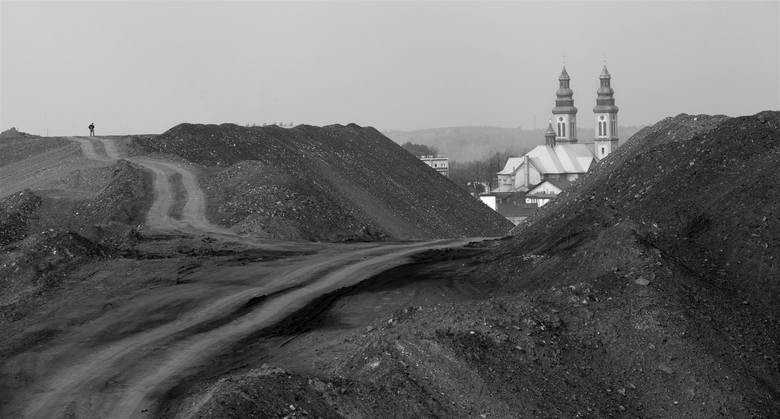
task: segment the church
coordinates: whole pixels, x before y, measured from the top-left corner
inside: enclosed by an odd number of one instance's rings
[[[615,106],[614,92],[610,85],[611,77],[605,65],[600,75],[600,86],[597,92],[596,105],[593,109],[595,121],[593,144],[579,143],[577,136],[577,109],[574,105],[573,92],[570,86],[570,78],[564,66],[559,79],[559,88],[556,92],[555,106],[552,110],[552,116],[545,134],[545,144],[536,147],[521,157],[510,157],[502,171],[497,173],[498,186],[492,193],[501,193],[525,192],[525,203],[542,206],[551,200],[572,182],[589,171],[594,163],[604,158],[617,148],[618,140],[617,106]]]

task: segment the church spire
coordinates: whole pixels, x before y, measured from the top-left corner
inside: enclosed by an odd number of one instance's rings
[[[611,76],[607,69],[605,64],[599,77],[600,81],[600,86],[597,92],[596,106],[594,109],[594,113],[609,112],[617,113],[618,108],[615,106],[614,91],[611,87]]]
[[[570,77],[564,65],[559,78],[559,87],[556,93],[556,97],[555,106],[552,111],[555,120],[556,136],[555,142],[569,142],[573,143],[577,142],[576,117],[577,109],[574,105],[573,92],[570,86]]]
[[[600,86],[597,92],[596,105],[593,109],[596,124],[595,126],[594,141],[596,156],[600,159],[605,157],[617,148],[618,138],[618,129],[617,114],[619,109],[615,104],[614,91],[611,86],[611,76],[605,64],[599,77],[600,82]]]
[[[548,127],[546,132],[545,133],[545,139],[546,145],[553,147],[555,146],[556,133],[554,129],[552,124],[552,120],[548,120]]]

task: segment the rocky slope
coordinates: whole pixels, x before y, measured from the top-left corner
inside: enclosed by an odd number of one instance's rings
[[[0,166],[19,161],[36,154],[62,146],[62,140],[55,138],[42,138],[16,130],[15,127],[0,133]]]
[[[272,238],[338,241],[346,240],[419,239],[464,236],[501,236],[512,226],[508,222],[372,128],[363,128],[353,124],[346,126],[336,125],[324,127],[300,126],[290,129],[275,127],[242,127],[230,124],[216,125],[181,124],[159,136],[139,138],[136,143],[144,153],[161,153],[178,156],[205,167],[201,182],[207,192],[211,221],[243,232],[252,232]]]
[[[61,197],[54,193],[27,190],[0,199],[0,324],[20,317],[38,304],[45,304],[51,291],[56,290],[60,283],[67,278],[70,271],[90,260],[112,256],[128,249],[134,244],[134,232],[137,225],[142,223],[152,199],[151,178],[149,174],[125,161],[121,161],[112,166],[75,173],[62,180],[66,183],[82,182],[91,177],[91,171],[104,178],[99,189],[88,198],[80,199]],[[99,182],[92,181],[87,184],[94,185]]]
[[[777,215],[780,203],[780,172],[779,130],[778,112],[766,112],[754,116],[737,118],[682,115],[664,120],[639,132],[619,153],[601,163],[594,174],[538,215],[535,221],[515,230],[520,247],[528,249],[555,245],[550,241],[564,237],[571,242],[594,234],[617,222],[632,222],[647,243],[714,286],[734,288],[744,298],[778,315],[778,294],[780,283],[777,279],[780,220]]]
[[[208,371],[208,377],[230,373],[230,378],[201,384],[205,403],[168,406],[170,410],[210,415],[289,414],[364,416],[452,416],[511,417],[523,411],[532,416],[707,417],[777,417],[780,412],[778,285],[777,262],[780,239],[780,177],[780,112],[768,112],[740,118],[680,115],[639,131],[620,151],[599,164],[595,172],[493,248],[457,253],[440,252],[422,256],[417,264],[386,272],[371,285],[329,296],[291,317],[301,327],[275,339],[262,333],[226,354],[232,364]],[[366,326],[350,315],[367,300],[385,301],[389,294],[392,301],[414,301],[387,315],[386,308]],[[441,296],[452,289],[472,287],[465,300],[448,301]],[[266,401],[257,389],[285,388]],[[446,283],[426,292],[422,284],[446,279]]]

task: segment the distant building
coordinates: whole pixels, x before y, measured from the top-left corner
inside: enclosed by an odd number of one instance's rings
[[[482,202],[489,207],[495,211],[497,211],[497,199],[496,195],[490,194],[486,195],[482,195],[479,197]]]
[[[423,156],[418,156],[421,161],[422,161],[446,177],[450,176],[449,175],[449,165],[447,157]]]
[[[613,96],[614,92],[610,85],[611,77],[605,65],[599,77],[600,86],[597,92],[596,105],[593,110],[596,124],[593,145],[578,143],[576,119],[577,109],[574,105],[573,92],[569,85],[570,78],[564,66],[559,79],[559,88],[556,92],[555,106],[552,110],[552,116],[545,134],[545,144],[536,147],[521,157],[510,157],[502,171],[497,173],[498,186],[492,193],[526,192],[526,203],[541,206],[549,202],[572,182],[587,173],[595,162],[604,158],[616,149],[618,141],[617,128],[617,116],[618,110]]]
[[[571,182],[567,180],[555,179],[548,180],[545,180],[535,186],[526,193],[525,198],[525,203],[536,205],[537,207],[541,207],[553,199],[565,189]]]
[[[538,207],[535,203],[529,204],[527,201],[525,192],[506,192],[504,193],[486,193],[479,196],[480,200],[492,209],[500,214],[516,225],[520,224],[524,220],[535,212]]]

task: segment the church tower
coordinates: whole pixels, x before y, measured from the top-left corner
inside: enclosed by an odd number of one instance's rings
[[[559,88],[556,92],[556,97],[555,106],[552,110],[556,136],[555,143],[577,143],[577,138],[576,117],[577,109],[574,105],[573,92],[570,86],[570,78],[564,66],[559,79]]]
[[[618,142],[618,124],[617,119],[618,107],[615,106],[614,91],[610,85],[611,77],[605,65],[599,77],[600,81],[600,86],[597,92],[596,106],[592,109],[595,115],[595,155],[599,160],[604,158],[617,148]]]

